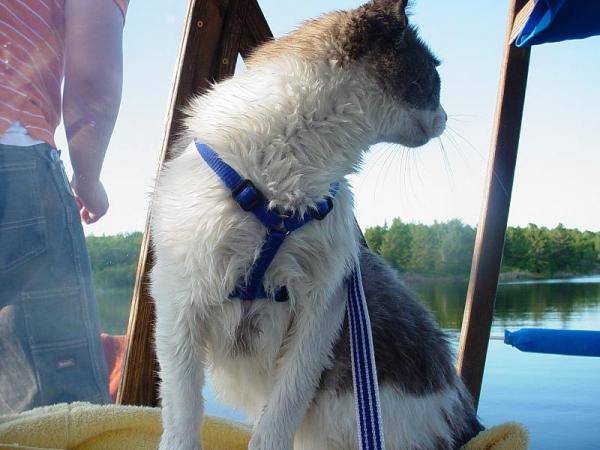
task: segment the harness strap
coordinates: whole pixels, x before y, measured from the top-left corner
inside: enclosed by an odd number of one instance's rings
[[[278,250],[283,243],[287,233],[275,230],[269,230],[266,236],[258,256],[251,267],[247,283],[243,286],[237,286],[234,291],[230,294],[230,297],[238,297],[242,300],[253,300],[259,298],[267,298],[268,296],[264,289],[263,280],[265,273]],[[281,287],[275,290],[274,297],[275,301],[280,302],[288,300],[286,287]]]
[[[249,271],[246,285],[237,286],[230,295],[231,299],[237,297],[243,300],[250,300],[269,297],[265,291],[263,281],[266,272],[287,235],[313,220],[323,220],[333,208],[333,199],[339,188],[339,183],[335,182],[330,185],[329,196],[316,202],[314,208],[310,208],[302,215],[292,212],[281,214],[274,210],[268,208],[268,203],[265,197],[254,185],[251,181],[243,178],[230,166],[220,159],[217,153],[206,144],[195,142],[197,150],[208,165],[231,192],[232,197],[244,211],[251,212],[267,229],[267,233],[259,254]],[[283,301],[287,300],[287,292],[285,287],[278,287],[274,293],[274,300]]]

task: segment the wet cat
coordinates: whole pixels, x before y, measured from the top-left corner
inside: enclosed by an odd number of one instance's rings
[[[345,318],[346,280],[354,264],[360,262],[375,346],[386,449],[455,449],[481,429],[469,397],[453,367],[448,344],[430,316],[379,257],[361,246],[353,215],[353,198],[346,177],[356,171],[369,145],[385,141],[416,148],[443,133],[447,116],[440,104],[440,79],[436,69],[438,62],[408,23],[405,0],[374,0],[358,8],[331,13],[302,25],[298,30],[259,48],[247,63],[246,72],[216,85],[206,94],[190,102],[185,135],[176,149],[177,156],[162,170],[154,198],[151,225],[156,262],[152,272],[152,292],[157,308],[156,347],[160,367],[163,426],[161,450],[199,450],[197,435],[203,412],[201,391],[205,370],[211,371],[215,386],[222,399],[248,413],[254,421],[250,450],[345,450],[358,448],[347,322]],[[198,154],[193,139],[211,147],[221,159],[258,188],[272,210],[302,215],[329,193],[331,182],[340,183],[331,211],[323,220],[313,221],[288,235],[265,274],[264,289],[271,294],[280,286],[287,287],[288,301],[229,299],[230,294],[245,278],[265,239],[265,227],[232,199],[231,193]]]

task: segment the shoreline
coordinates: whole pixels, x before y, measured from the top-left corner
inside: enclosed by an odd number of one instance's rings
[[[566,279],[570,278],[600,275],[600,270],[587,273],[560,272],[550,275],[535,274],[527,271],[512,271],[502,272],[499,277],[499,283],[515,281],[525,281],[555,279]],[[469,281],[469,275],[440,275],[424,274],[413,272],[404,272],[399,274],[402,281],[408,283],[422,284],[435,282],[442,283],[465,283]]]

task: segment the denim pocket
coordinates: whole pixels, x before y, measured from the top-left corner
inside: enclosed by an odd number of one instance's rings
[[[86,401],[96,403],[102,403],[104,399],[103,395],[94,376],[95,371],[90,358],[90,353],[87,342],[57,345],[42,349],[32,349],[33,357],[39,379],[40,395],[42,404],[50,404],[80,401]]]
[[[92,359],[90,344],[86,331],[90,325],[84,310],[85,294],[79,287],[22,293],[22,304],[27,334],[38,379],[42,404],[77,401],[102,402],[104,397],[98,383],[98,370]]]
[[[62,343],[84,342],[86,338],[86,324],[82,306],[84,294],[79,287],[62,289],[30,292],[22,292],[22,304],[29,341],[32,348],[41,347]]]
[[[0,249],[0,271],[8,271],[26,262],[45,251],[47,247],[46,230],[46,225],[36,172],[36,161],[15,163],[0,163]]]

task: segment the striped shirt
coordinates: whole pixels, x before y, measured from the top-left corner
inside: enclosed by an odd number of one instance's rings
[[[20,122],[32,138],[47,142],[55,147],[53,135],[61,119],[61,88],[64,72],[65,25],[64,20],[65,0],[0,0],[0,137],[4,134],[14,122]],[[100,1],[114,1],[125,16],[129,0],[96,0]]]

